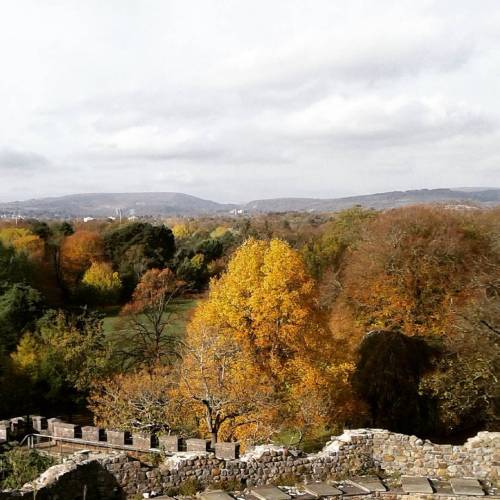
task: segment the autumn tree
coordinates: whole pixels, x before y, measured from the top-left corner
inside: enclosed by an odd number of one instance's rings
[[[330,381],[346,380],[345,370],[338,365],[334,353],[335,347],[328,331],[322,323],[314,280],[308,275],[300,253],[281,240],[260,241],[251,239],[246,241],[232,256],[226,272],[211,282],[208,299],[200,304],[194,313],[193,324],[201,325],[196,329],[206,331],[205,336],[215,335],[242,353],[246,363],[254,366],[257,373],[267,377],[272,387],[274,400],[280,406],[278,418],[266,416],[265,421],[272,423],[275,431],[280,427],[300,426],[304,433],[331,423],[333,414],[324,408],[346,407],[340,400],[345,392],[337,385],[337,391],[332,389],[324,398],[318,399],[318,407],[304,413],[299,418],[296,411],[306,399],[306,395],[313,387],[313,380],[328,376]]]
[[[439,346],[442,352],[434,372],[428,372],[422,379],[422,386],[415,391],[424,392],[436,402],[440,422],[436,422],[435,429],[454,431],[472,426],[480,420],[483,424],[495,418],[495,395],[490,389],[498,378],[498,366],[491,336],[495,339],[498,328],[498,315],[495,311],[500,298],[500,255],[498,215],[493,211],[461,212],[435,207],[410,207],[386,212],[368,225],[354,251],[349,254],[340,276],[341,291],[332,307],[331,326],[338,344],[343,346],[347,360],[356,361],[358,348],[367,331],[382,330],[396,332]],[[391,407],[387,406],[376,410],[390,418]],[[368,378],[373,377],[373,370],[368,369]],[[395,366],[402,363],[396,359]]]
[[[104,257],[104,243],[102,237],[96,232],[84,230],[80,230],[65,238],[62,242],[60,260],[64,279],[74,290],[82,278],[86,270],[91,266],[92,262],[102,261]]]
[[[477,429],[479,425],[491,429],[497,429],[500,422],[500,302],[499,289],[485,293],[482,300],[470,305],[460,313],[459,317],[452,327],[452,334],[444,338],[442,348],[443,354],[436,364],[435,369],[424,377],[420,384],[420,392],[436,400],[438,405],[440,432],[448,433],[462,429]]]
[[[182,353],[182,360],[176,365],[176,371],[179,378],[178,399],[184,403],[184,407],[200,415],[203,423],[202,430],[208,433],[214,447],[222,428],[226,437],[246,437],[258,427],[262,438],[262,432],[270,433],[265,421],[264,415],[274,408],[272,382],[265,373],[256,366],[236,338],[230,338],[211,328],[207,328],[201,318],[199,317],[189,324],[187,336]]]
[[[227,236],[232,234],[232,232],[231,228],[224,226],[218,226],[210,233],[210,237],[219,240]]]
[[[492,246],[491,235],[475,216],[430,207],[412,207],[387,212],[372,223],[348,261],[341,277],[342,291],[333,308],[332,327],[347,342],[352,339],[355,350],[365,332],[378,329],[397,329],[408,335],[441,336],[449,334],[456,312],[470,300],[474,300],[475,294],[481,287],[481,280],[494,273],[493,264],[498,257]]]
[[[118,352],[126,363],[131,363],[137,366],[157,366],[170,361],[177,355],[180,340],[175,330],[175,324],[177,317],[173,304],[174,300],[179,296],[183,288],[183,284],[169,268],[161,269],[152,269],[144,273],[133,294],[132,299],[121,311],[122,325],[118,331],[116,340]]]
[[[25,254],[28,258],[39,261],[43,258],[44,252],[44,243],[42,239],[27,228],[19,227],[12,227],[0,230],[0,242],[7,246],[12,246],[16,251],[16,252]]]
[[[106,375],[109,365],[109,350],[102,326],[102,319],[97,315],[86,311],[76,314],[71,314],[60,311],[50,311],[40,319],[32,332],[27,332],[22,338],[16,350],[11,356],[16,369],[23,375],[29,376],[37,390],[36,393],[43,396],[43,405],[47,409],[54,405],[62,409],[71,410],[81,406],[92,384]]]
[[[174,236],[176,241],[179,241],[184,240],[190,237],[192,233],[193,229],[186,223],[177,223],[179,224],[175,224],[172,228],[172,232]]]
[[[302,251],[307,267],[313,276],[318,279],[322,278],[325,273],[329,272],[328,278],[337,273],[340,268],[347,251],[352,250],[361,238],[363,230],[369,222],[377,216],[376,212],[372,210],[367,210],[360,207],[354,207],[342,211],[335,215],[332,220],[323,225],[320,235],[310,239],[303,247]]]
[[[277,380],[283,381],[293,368],[290,363],[295,357],[312,355],[326,346],[320,347],[325,334],[318,322],[315,284],[306,271],[301,256],[286,243],[280,240],[260,241],[251,239],[246,242],[236,251],[228,265],[227,272],[211,283],[208,300],[199,307],[195,314],[204,317],[206,324],[219,330],[229,338],[234,338],[245,345],[257,363]]]
[[[73,227],[67,222],[49,224],[43,221],[35,220],[29,222],[29,227],[32,233],[38,236],[43,241],[44,249],[44,259],[37,268],[37,284],[50,301],[59,303],[63,300],[68,291],[62,275],[61,262],[61,247],[65,237],[74,233]]]
[[[355,369],[355,364],[351,361],[343,360],[341,354],[327,360],[322,359],[316,361],[297,359],[294,364],[296,371],[300,376],[290,388],[291,393],[287,409],[286,424],[294,430],[292,444],[299,444],[305,439],[321,435],[327,428],[330,434],[341,434],[345,427],[360,427],[366,423],[366,408],[362,400],[355,392],[351,383],[351,378]]]
[[[89,407],[93,413],[96,425],[104,427],[130,431],[145,431],[157,433],[176,431],[183,429],[189,424],[190,419],[185,410],[175,397],[176,382],[170,370],[162,366],[152,370],[142,370],[135,372],[121,373],[96,383],[89,397]]]
[[[83,286],[86,296],[94,302],[107,304],[116,302],[119,296],[121,287],[121,281],[118,272],[113,271],[111,264],[104,262],[92,262],[91,266],[86,271],[81,282]]]

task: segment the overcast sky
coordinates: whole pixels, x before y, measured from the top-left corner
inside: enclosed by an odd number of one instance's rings
[[[282,196],[332,197],[420,187],[500,186],[500,2],[496,0],[374,0],[370,1],[336,0],[213,0],[2,0],[0,4],[0,201],[83,192],[179,191],[221,201],[236,201]]]

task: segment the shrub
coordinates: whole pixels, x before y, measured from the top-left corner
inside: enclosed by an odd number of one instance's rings
[[[0,470],[4,480],[0,483],[3,489],[9,488],[14,489],[20,488],[26,483],[32,481],[47,469],[57,462],[53,459],[34,450],[27,451],[19,448],[15,448],[0,456]]]
[[[272,481],[272,484],[276,486],[294,486],[300,483],[301,481],[300,476],[296,475],[292,473],[288,473],[286,474],[282,474],[278,477]]]
[[[195,496],[197,492],[202,491],[203,488],[199,481],[195,478],[190,478],[181,483],[178,490],[179,491],[179,495],[184,496]]]
[[[218,481],[211,484],[208,489],[211,490],[221,490],[229,492],[237,491],[241,491],[244,489],[244,485],[241,480],[235,479],[225,479],[227,480]]]

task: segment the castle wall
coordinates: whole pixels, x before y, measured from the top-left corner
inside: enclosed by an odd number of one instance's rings
[[[463,446],[439,445],[410,436],[373,429],[350,430],[332,440],[320,452],[313,454],[272,446],[259,446],[235,460],[216,458],[213,452],[179,452],[168,458],[157,467],[146,466],[122,453],[96,455],[86,459],[80,458],[51,468],[35,482],[37,499],[52,498],[46,492],[57,490],[59,500],[79,499],[86,486],[86,500],[113,499],[145,493],[167,494],[187,481],[195,481],[204,486],[219,485],[224,482],[242,483],[248,486],[284,481],[308,481],[345,478],[380,471],[386,474],[422,475],[434,478],[445,479],[453,477],[474,477],[496,482],[500,474],[500,433],[482,432],[467,441]],[[32,498],[34,489],[27,487],[16,493],[0,493],[0,500],[9,500],[15,498]],[[72,491],[65,493],[66,484],[72,484]],[[107,489],[107,496],[100,496]]]

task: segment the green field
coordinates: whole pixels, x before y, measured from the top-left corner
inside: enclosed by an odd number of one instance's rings
[[[189,298],[179,298],[174,301],[169,312],[173,312],[175,317],[173,321],[171,333],[179,334],[180,338],[184,336],[185,328],[190,315],[200,298],[187,297]],[[120,307],[114,307],[112,308],[108,308],[102,311],[105,315],[103,322],[104,330],[107,336],[111,336],[119,329],[124,322],[124,317],[120,315]]]

